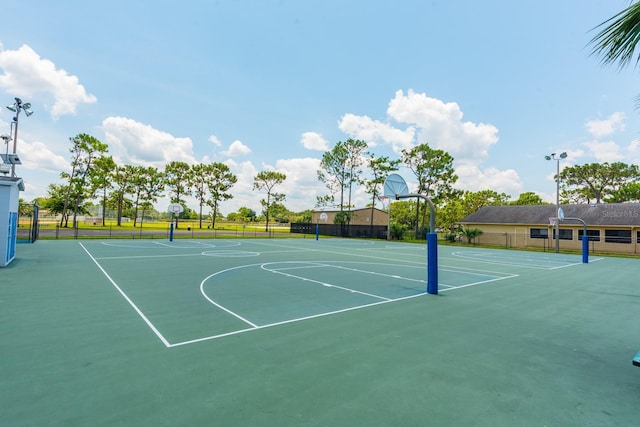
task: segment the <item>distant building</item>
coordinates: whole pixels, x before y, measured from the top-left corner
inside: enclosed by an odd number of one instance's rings
[[[590,251],[636,254],[640,253],[640,203],[635,203],[589,204],[581,204],[561,205],[566,220],[559,222],[559,235],[560,249],[580,250],[584,227],[581,222],[570,218],[578,218],[586,222]],[[531,247],[550,248],[555,247],[555,227],[550,224],[550,219],[557,216],[556,205],[507,205],[505,206],[486,206],[461,220],[459,224],[466,228],[478,228],[484,233],[475,239],[480,244],[493,244],[508,247]]]
[[[388,222],[388,216],[387,212],[376,208],[368,208],[354,209],[350,211],[352,216],[351,217],[350,225],[374,225],[387,226]],[[312,223],[317,224],[334,224],[336,215],[341,211],[337,210],[318,210],[312,212]]]

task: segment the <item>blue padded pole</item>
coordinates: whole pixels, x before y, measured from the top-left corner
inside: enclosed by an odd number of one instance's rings
[[[438,293],[438,273],[437,242],[437,233],[433,232],[429,232],[427,235],[427,293],[437,295]]]
[[[174,225],[173,220],[173,213],[172,216],[170,227],[170,232],[169,239],[171,243],[173,240]]]
[[[584,263],[588,263],[588,255],[589,251],[588,242],[588,237],[585,232],[582,237],[582,262]]]
[[[319,238],[319,224],[316,224],[316,234],[315,239],[318,240]]]

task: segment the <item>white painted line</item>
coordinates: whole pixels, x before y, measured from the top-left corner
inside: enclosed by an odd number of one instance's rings
[[[280,271],[267,268],[264,266],[272,263],[268,263],[261,266],[263,270],[293,278],[294,278],[319,284],[328,287],[330,287],[347,291],[387,301],[391,301],[391,299],[377,295],[364,292],[349,288],[331,284],[295,275],[280,272]]]
[[[516,277],[520,277],[517,274],[515,275],[508,276],[476,282],[458,286],[450,287],[447,289],[440,290],[439,292],[444,292],[452,290],[464,288],[478,285],[493,282],[512,278]]]
[[[210,298],[208,296],[204,290],[204,286],[207,280],[216,275],[229,271],[244,267],[246,266],[239,266],[227,269],[217,272],[206,277],[201,281],[200,287],[200,291],[204,298],[217,307],[240,320],[256,329],[259,326],[252,322],[236,313],[219,304]]]
[[[163,343],[167,347],[171,347],[171,345],[164,337],[159,331],[152,323],[142,312],[135,304],[124,292],[116,283],[98,262],[82,243],[79,243],[83,249],[111,283],[138,314],[143,320]]]
[[[238,334],[282,325],[292,323],[323,317],[346,312],[353,311],[379,305],[418,297],[428,295],[425,293],[421,293],[412,295],[391,300],[381,301],[359,306],[351,307],[339,310],[312,315],[299,318],[282,321],[255,327],[256,328],[249,328],[230,332],[191,340],[177,343],[170,345],[170,347],[176,347],[215,339]]]
[[[97,257],[94,259],[105,260],[131,259],[138,259],[161,258],[184,257],[191,257],[202,256],[198,253],[196,254],[175,254],[157,255],[153,255],[135,256],[137,255],[129,256],[124,256],[102,257]]]

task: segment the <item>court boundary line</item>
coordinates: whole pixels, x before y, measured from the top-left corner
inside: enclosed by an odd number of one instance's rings
[[[542,264],[535,265],[518,262],[504,262],[483,258],[474,258],[467,254],[463,254],[457,250],[450,253],[452,257],[466,260],[477,263],[498,265],[505,266],[510,266],[520,268],[539,270],[547,270],[549,271],[562,268],[570,267],[583,264],[582,262],[563,261],[554,261],[551,263],[557,263],[562,262],[562,265],[550,266]],[[599,257],[590,261],[595,262],[604,259],[603,257]]]
[[[106,271],[81,242],[79,244],[104,275],[129,304],[167,348],[171,348],[171,343],[165,338],[155,326],[137,306],[126,294],[117,284]]]
[[[350,307],[343,309],[292,319],[272,323],[258,326],[254,328],[248,328],[210,336],[185,341],[172,344],[168,347],[175,347],[202,342],[253,331],[299,322],[308,320],[357,310],[388,303],[420,297],[427,295],[429,295],[425,292],[386,301],[380,301],[358,306]]]
[[[251,326],[250,328],[239,329],[209,336],[173,343],[169,342],[159,330],[118,285],[97,260],[100,259],[123,259],[132,257],[110,257],[96,258],[81,242],[78,243],[111,284],[159,339],[167,349],[239,334],[286,324],[348,312],[384,304],[410,299],[427,295],[426,291],[402,297],[390,299],[378,296],[383,301],[379,301],[316,314],[275,322],[263,325],[257,325],[220,305],[206,296],[202,290],[202,286],[210,277],[223,272],[251,266],[258,266],[263,269],[263,265],[283,263],[289,263],[293,261],[275,261],[242,265],[219,271],[204,278],[200,285],[202,295],[215,306]],[[516,277],[520,275],[499,272],[507,275],[477,282],[470,283],[458,286],[452,286],[441,283],[437,285],[447,287],[439,292],[445,292]],[[362,257],[387,260],[400,263],[400,267],[404,264],[420,264],[420,262],[391,259],[367,255],[358,255]],[[328,261],[295,261],[301,263],[319,263],[318,267],[346,268],[336,265],[323,264]],[[372,295],[339,286],[317,282],[323,285],[376,297]],[[451,272],[473,274],[475,273],[459,271],[457,267],[449,267]],[[289,275],[286,273],[275,270],[264,269],[265,271],[278,274]],[[203,256],[203,254],[183,254],[174,256]],[[363,274],[380,274],[375,272],[355,270]],[[155,258],[164,256],[137,256],[141,258]],[[312,280],[291,275],[299,280],[306,281]],[[362,261],[342,261],[345,263],[362,263]],[[472,270],[461,266],[459,270]],[[281,245],[264,244],[270,246],[282,247]],[[403,277],[392,275],[388,277],[399,278]],[[309,251],[317,251],[317,249],[310,249]],[[322,250],[318,252],[331,252]],[[340,263],[341,261],[330,261]]]

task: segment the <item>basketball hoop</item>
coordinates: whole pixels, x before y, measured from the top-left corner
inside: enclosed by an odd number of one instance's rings
[[[177,203],[171,203],[168,208],[168,212],[173,214],[177,216],[178,215],[184,211],[184,207],[181,204]]]
[[[556,217],[549,217],[549,222],[550,226],[556,226],[558,223],[558,218]]]

